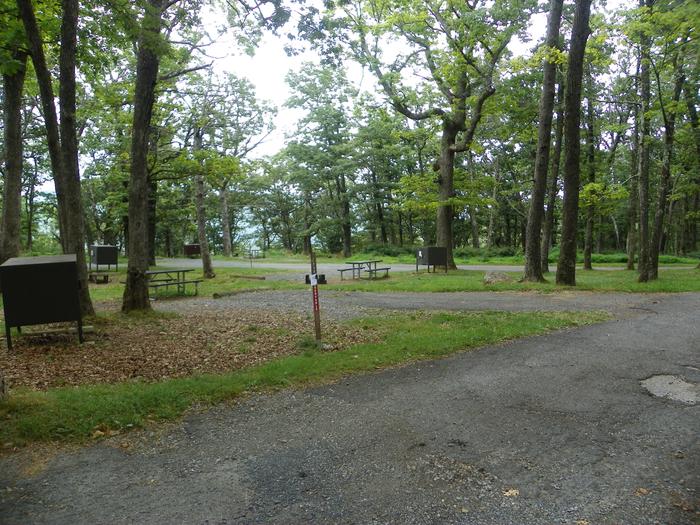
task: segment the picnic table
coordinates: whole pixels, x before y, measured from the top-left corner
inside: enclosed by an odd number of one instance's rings
[[[343,263],[351,266],[348,268],[339,269],[342,281],[344,277],[344,272],[351,271],[353,279],[360,279],[363,271],[369,274],[371,278],[376,276],[378,271],[385,271],[387,276],[390,267],[378,268],[377,264],[383,260],[368,260],[364,261],[347,261]]]
[[[175,269],[151,270],[144,272],[149,281],[149,289],[153,289],[155,294],[160,287],[167,289],[172,286],[176,288],[178,295],[185,295],[186,287],[187,284],[195,284],[195,296],[198,292],[198,285],[202,279],[187,279],[187,273],[194,270],[191,268],[181,268]]]

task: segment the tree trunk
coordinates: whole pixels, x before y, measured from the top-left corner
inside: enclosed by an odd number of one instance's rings
[[[544,221],[540,254],[542,274],[549,272],[549,252],[553,242],[554,214],[558,189],[559,168],[561,159],[563,136],[564,112],[563,106],[564,100],[564,85],[563,76],[560,76],[557,99],[557,117],[554,135],[554,151],[552,156],[548,182],[547,206]]]
[[[447,248],[447,264],[449,268],[456,269],[453,254],[453,207],[450,200],[454,197],[454,170],[455,152],[453,148],[456,142],[457,130],[446,118],[443,122],[441,144],[441,150],[439,162],[439,199],[440,203],[437,210],[436,223],[436,234],[437,246]]]
[[[51,75],[47,65],[42,41],[31,0],[16,0],[27,38],[27,42],[39,89],[50,161],[53,175],[58,206],[58,219],[61,244],[65,249],[65,235],[66,223],[65,219],[66,205],[59,128]]]
[[[588,78],[587,111],[587,124],[586,128],[587,134],[586,144],[587,148],[587,161],[588,183],[595,183],[596,174],[595,163],[595,150],[594,115],[592,98],[593,96],[593,90],[592,73],[589,71]],[[584,243],[584,261],[583,266],[584,270],[592,270],[592,259],[591,261],[594,231],[595,213],[595,207],[593,203],[589,203],[586,207],[586,223]]]
[[[85,242],[85,225],[81,189],[76,114],[76,65],[78,14],[79,5],[78,0],[62,0],[63,14],[61,28],[61,48],[59,60],[60,79],[59,86],[60,132],[65,201],[66,209],[63,214],[65,219],[64,252],[76,254],[81,313],[85,316],[95,315],[89,291]]]
[[[583,60],[589,31],[588,24],[590,13],[591,0],[576,0],[575,12],[570,45],[565,102],[565,116],[564,181],[564,192],[561,243],[556,278],[556,284],[575,286],[576,241],[578,214],[580,172],[580,121],[581,89],[583,70]]]
[[[645,282],[649,281],[649,249],[650,245],[649,230],[649,182],[651,127],[649,111],[651,106],[650,71],[650,53],[651,41],[650,37],[642,31],[640,35],[640,79],[641,101],[641,130],[639,152],[638,179],[639,211],[639,243],[638,282]],[[654,0],[640,0],[640,7],[652,8]]]
[[[543,68],[544,77],[539,109],[538,141],[536,153],[534,181],[526,233],[525,258],[525,268],[523,280],[528,281],[544,281],[541,260],[541,232],[544,209],[543,211],[550,152],[552,120],[553,116],[556,80],[556,62],[545,57]],[[548,50],[558,48],[560,24],[563,0],[551,0],[547,31],[547,35],[545,44]]]
[[[341,233],[343,241],[343,257],[350,257],[352,253],[352,231],[350,217],[350,205],[344,175],[338,175],[335,180],[340,209]]]
[[[203,172],[199,169],[195,177],[195,205],[197,222],[198,238],[200,249],[204,278],[209,279],[214,278],[215,274],[213,270],[210,251],[206,233],[205,187]],[[203,130],[199,127],[194,134],[194,150],[198,151],[202,149],[202,140]]]
[[[223,254],[227,257],[231,257],[232,253],[231,233],[229,212],[228,199],[228,189],[226,184],[219,189],[220,199],[221,213],[223,236],[222,242],[223,246]]]
[[[10,258],[19,256],[20,250],[21,207],[22,189],[23,146],[22,133],[22,100],[27,58],[26,52],[13,52],[13,59],[18,62],[18,69],[12,74],[3,74],[3,103],[5,155],[5,172],[3,192],[2,227],[2,244],[0,248],[0,263]]]
[[[156,232],[157,210],[157,181],[155,181],[149,173],[148,192],[148,258],[149,266],[156,266]]]
[[[477,250],[480,248],[479,235],[479,227],[476,215],[476,210],[475,206],[469,206],[468,211],[470,223],[472,242],[472,247]]]
[[[149,146],[149,135],[153,107],[155,103],[155,89],[159,66],[159,57],[156,51],[156,44],[160,35],[162,20],[162,0],[148,0],[138,42],[133,124],[132,129],[131,160],[129,190],[128,243],[129,255],[125,289],[123,297],[122,311],[147,310],[151,308],[149,300],[147,277],[145,273],[148,269],[148,186],[147,157]]]
[[[494,244],[494,239],[495,229],[494,231],[495,216],[498,205],[497,199],[498,195],[498,187],[500,176],[500,168],[499,159],[497,156],[494,161],[494,167],[495,171],[494,176],[494,180],[491,197],[492,202],[489,211],[489,219],[487,233],[487,245],[488,249],[492,248]]]
[[[675,58],[674,78],[675,76],[674,89],[671,102],[664,110],[661,92],[659,94],[665,127],[661,174],[658,186],[658,195],[652,233],[649,257],[648,280],[654,280],[658,278],[659,254],[662,248],[663,232],[664,221],[670,187],[671,171],[675,133],[675,126],[678,104],[685,79],[682,70],[683,59],[679,56],[682,51],[677,51]]]
[[[38,168],[36,160],[34,158],[33,173],[29,187],[27,190],[26,199],[27,221],[26,251],[31,252],[33,248],[33,227],[35,211],[36,186],[38,178]]]
[[[631,159],[630,164],[632,168],[630,177],[629,200],[627,218],[627,234],[626,247],[627,259],[626,270],[634,270],[637,247],[638,205],[639,201],[638,192],[638,170],[637,168],[639,160],[639,118],[637,105],[633,107],[633,123]]]

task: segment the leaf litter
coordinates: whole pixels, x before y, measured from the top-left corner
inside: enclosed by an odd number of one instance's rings
[[[86,334],[86,343],[80,345],[74,333],[38,333],[13,338],[13,352],[0,351],[0,367],[11,386],[43,390],[54,387],[132,381],[155,381],[208,373],[224,373],[257,365],[279,358],[310,351],[309,340],[313,341],[313,324],[306,317],[290,313],[247,308],[221,310],[188,311],[184,314],[157,314],[138,317],[115,314],[94,320],[94,333]],[[323,349],[339,350],[355,344],[377,340],[379,333],[366,327],[352,326],[338,322],[326,321],[323,325]]]

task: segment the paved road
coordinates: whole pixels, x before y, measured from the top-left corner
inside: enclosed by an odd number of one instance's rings
[[[268,262],[263,259],[253,261],[253,268],[267,268],[275,270],[286,270],[295,273],[294,279],[299,274],[309,273],[309,263]],[[523,265],[504,265],[471,264],[467,265],[458,265],[459,269],[466,270],[512,272],[523,272]],[[184,258],[157,258],[157,264],[163,266],[172,267],[201,268],[201,260]],[[334,278],[338,276],[337,270],[348,266],[342,263],[327,263],[320,260],[318,264],[318,273],[325,273],[330,277]],[[213,267],[236,268],[251,268],[250,261],[230,260],[212,260]],[[391,271],[398,272],[415,271],[415,264],[390,263]],[[624,270],[623,266],[601,266],[595,265],[594,268],[600,270]],[[660,269],[692,269],[694,266],[682,266],[661,266]],[[554,264],[549,266],[552,271],[557,270]],[[420,269],[426,269],[422,265]]]
[[[624,319],[488,347],[444,359],[354,377],[326,386],[251,397],[234,406],[224,406],[192,415],[167,429],[134,434],[135,445],[126,451],[109,442],[56,455],[34,478],[21,475],[21,457],[0,460],[0,522],[4,524],[45,523],[398,523],[539,524],[565,523],[688,524],[698,521],[700,405],[687,405],[649,395],[638,382],[655,374],[674,374],[697,384],[700,380],[700,293],[658,297],[641,308],[634,297]]]

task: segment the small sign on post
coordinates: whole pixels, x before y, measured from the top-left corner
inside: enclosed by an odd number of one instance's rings
[[[310,255],[311,263],[311,274],[309,277],[309,282],[312,286],[313,304],[315,339],[318,345],[322,344],[321,343],[320,309],[318,291],[318,279],[316,259],[315,253],[312,250]]]

